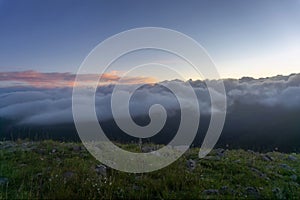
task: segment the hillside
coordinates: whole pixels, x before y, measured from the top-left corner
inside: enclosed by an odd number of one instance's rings
[[[217,149],[212,152],[204,159],[197,159],[198,148],[191,149],[180,159],[171,165],[159,171],[143,174],[129,174],[110,169],[94,159],[80,143],[64,143],[49,141],[32,142],[24,140],[20,140],[15,142],[7,141],[0,142],[0,199],[64,198],[114,199],[119,198],[149,199],[156,198],[162,199],[203,198],[234,198],[238,199],[261,198],[292,198],[297,199],[300,195],[300,154],[284,154],[279,152],[259,153],[253,151]],[[133,151],[139,151],[138,145],[126,144],[121,147]],[[144,144],[145,149],[151,145]]]

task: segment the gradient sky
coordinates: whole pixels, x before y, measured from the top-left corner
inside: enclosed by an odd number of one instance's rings
[[[83,60],[96,45],[108,37],[131,28],[150,26],[155,26],[173,29],[184,33],[190,36],[200,43],[208,52],[216,64],[222,78],[231,77],[237,78],[244,76],[263,77],[281,74],[300,73],[300,0],[224,0],[168,1],[145,0],[129,1],[110,1],[44,0],[0,0],[0,71],[14,71],[33,70],[43,72],[68,72],[75,73]]]

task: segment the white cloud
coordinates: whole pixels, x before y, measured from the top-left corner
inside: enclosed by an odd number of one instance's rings
[[[0,117],[15,120],[19,123],[28,124],[47,124],[70,123],[73,121],[72,114],[72,92],[71,88],[63,89],[56,88],[56,89],[37,90],[33,87],[32,90],[21,91],[17,92],[3,92],[0,96]],[[239,80],[233,79],[224,80],[227,93],[228,110],[231,110],[237,103],[242,104],[246,104],[259,105],[271,108],[280,106],[287,109],[300,108],[300,74],[286,76],[279,76],[261,79],[244,78]],[[163,105],[170,114],[175,114],[178,109],[179,104],[172,93],[164,87],[157,85],[145,85],[133,94],[130,104],[131,112],[132,116],[147,115],[149,111],[149,106],[158,103]],[[101,120],[106,120],[112,118],[110,107],[111,94],[113,87],[112,85],[99,87],[96,96],[96,106],[97,114],[101,115]],[[194,81],[190,83],[193,86],[199,100],[200,112],[206,114],[210,113],[210,101],[209,94],[203,81]],[[166,84],[175,85],[178,90],[184,92],[186,89],[186,83],[177,81],[166,82]],[[187,96],[186,98],[181,99],[186,107],[192,110],[196,108],[192,105],[190,100]],[[82,104],[86,101],[83,95]],[[122,98],[119,103],[122,104]]]

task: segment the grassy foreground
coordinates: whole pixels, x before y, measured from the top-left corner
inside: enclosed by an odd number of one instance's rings
[[[114,199],[118,198],[151,199],[191,199],[199,198],[206,199],[225,198],[230,199],[234,198],[239,199],[275,198],[282,199],[300,199],[300,154],[286,154],[275,152],[263,154],[250,151],[238,150],[227,150],[217,149],[204,159],[197,159],[198,149],[191,149],[175,163],[161,170],[144,174],[129,174],[107,168],[92,157],[80,143],[62,143],[51,141],[32,142],[28,141],[21,141],[13,142],[3,140],[0,144],[0,199],[12,199],[55,198]],[[122,145],[123,148],[135,151],[140,149],[135,145]]]

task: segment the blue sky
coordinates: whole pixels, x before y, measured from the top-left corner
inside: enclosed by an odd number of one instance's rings
[[[231,0],[225,1],[221,0],[177,1],[148,1],[144,0],[132,1],[100,1],[36,0],[0,0],[0,71],[11,71],[34,70],[44,72],[76,72],[82,61],[97,44],[108,37],[131,28],[150,26],[155,26],[173,29],[184,33],[190,36],[200,43],[208,52],[216,64],[222,77],[235,77],[248,76],[261,77],[300,72],[300,0],[243,0],[239,1]]]

